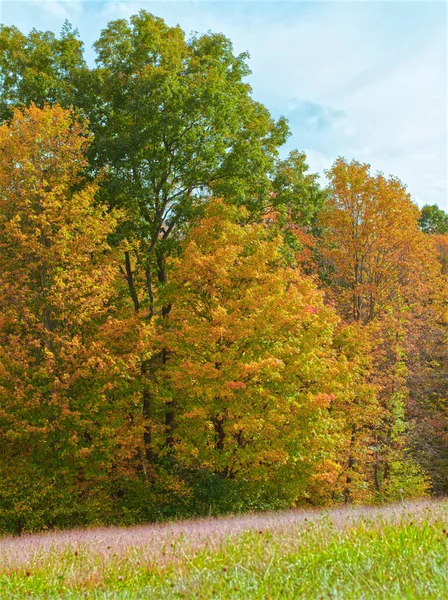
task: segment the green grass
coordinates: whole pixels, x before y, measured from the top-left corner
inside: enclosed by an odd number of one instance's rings
[[[36,550],[30,558],[0,567],[0,598],[5,600],[31,597],[43,599],[169,599],[173,598],[298,599],[429,599],[442,600],[448,597],[448,504],[438,503],[423,510],[408,510],[392,515],[375,511],[350,518],[348,510],[342,519],[330,513],[312,516],[293,525],[276,525],[273,516],[265,529],[233,532],[217,536],[211,520],[210,533],[198,539],[189,530],[170,536],[152,539],[150,544],[127,544],[89,547],[78,539],[63,546]]]

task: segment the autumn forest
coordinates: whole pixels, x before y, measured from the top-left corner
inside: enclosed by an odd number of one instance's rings
[[[0,30],[0,532],[15,533],[97,524],[127,524],[241,511],[351,503],[378,503],[448,493],[448,215],[436,205],[419,208],[398,178],[373,171],[369,165],[339,157],[323,178],[310,172],[304,152],[281,153],[290,127],[252,97],[247,54],[235,55],[230,40],[221,34],[188,35],[143,10],[129,20],[111,21],[95,44],[96,66],[88,66],[79,34],[67,23],[60,34],[33,30],[27,35],[8,25]]]

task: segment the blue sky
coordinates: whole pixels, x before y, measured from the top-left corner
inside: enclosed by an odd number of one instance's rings
[[[126,18],[143,8],[163,18],[171,25],[179,23],[186,32],[223,32],[233,41],[235,52],[249,51],[252,74],[250,78],[254,97],[265,104],[274,116],[285,115],[290,123],[292,134],[283,153],[295,148],[306,151],[312,170],[321,173],[340,155],[370,163],[373,169],[398,176],[407,186],[413,197],[420,205],[438,203],[441,208],[448,210],[447,160],[447,117],[448,109],[447,76],[447,4],[443,1],[343,1],[241,1],[235,0],[156,2],[113,0],[0,0],[0,21],[26,31],[33,27],[59,31],[65,18],[77,27],[86,46],[86,58],[93,64],[94,56],[91,46],[109,20]]]

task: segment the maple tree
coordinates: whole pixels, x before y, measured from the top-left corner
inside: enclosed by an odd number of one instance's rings
[[[268,226],[247,223],[247,210],[231,208],[218,200],[210,204],[204,217],[190,233],[179,256],[169,262],[171,285],[166,289],[165,302],[173,302],[169,320],[159,322],[159,343],[169,355],[160,373],[156,394],[161,402],[176,402],[176,421],[173,430],[175,459],[186,468],[204,471],[251,486],[254,502],[255,490],[269,489],[271,496],[283,496],[295,501],[306,496],[308,484],[331,439],[332,421],[329,408],[344,391],[342,372],[347,368],[333,347],[333,334],[338,320],[333,310],[325,305],[313,279],[285,262],[282,238]]]
[[[324,262],[324,269],[333,285],[337,287],[337,303],[348,320],[366,324],[385,315],[391,306],[397,306],[401,299],[409,303],[417,301],[428,292],[431,278],[437,276],[437,263],[432,245],[418,227],[419,212],[402,183],[395,178],[386,179],[382,174],[370,176],[369,165],[339,159],[327,173],[330,180],[330,198],[320,220],[325,233],[321,251]]]
[[[448,297],[448,236],[428,232],[428,240],[433,243],[436,250],[441,269],[437,293],[431,303],[426,305],[420,313],[418,321],[414,321],[410,333],[411,345],[409,353],[409,374],[410,404],[408,408],[409,417],[414,425],[409,438],[409,443],[415,457],[431,477],[431,486],[436,493],[446,493],[447,487],[446,475],[448,460],[448,337],[447,329],[448,317],[446,298]]]
[[[132,372],[119,321],[111,309],[117,286],[117,263],[107,238],[115,229],[118,216],[93,203],[96,184],[83,182],[79,172],[85,165],[85,149],[89,139],[86,129],[74,119],[73,113],[58,106],[40,109],[32,105],[24,111],[15,110],[10,123],[0,126],[0,146],[2,157],[0,168],[0,284],[1,288],[0,353],[0,389],[1,501],[4,512],[16,525],[17,530],[46,519],[41,514],[53,510],[53,523],[63,516],[81,510],[76,499],[90,499],[97,512],[101,509],[101,485],[106,483],[112,465],[123,464],[136,443],[128,429],[125,410],[134,411],[135,391],[127,379]],[[116,355],[106,341],[113,333],[124,345]]]
[[[400,462],[405,455],[405,408],[408,395],[407,380],[407,344],[408,332],[424,307],[435,297],[440,272],[433,245],[419,228],[419,211],[400,181],[394,178],[387,179],[381,174],[371,175],[369,165],[338,159],[327,174],[330,181],[330,193],[327,205],[321,216],[320,222],[324,232],[320,249],[323,279],[332,291],[338,309],[345,319],[365,329],[367,335],[372,340],[371,349],[373,363],[371,379],[375,383],[383,412],[375,443],[377,456],[372,474],[378,491],[392,485],[391,465],[395,465],[397,473],[402,469]],[[412,468],[408,466],[410,480]],[[422,489],[415,483],[415,490]]]

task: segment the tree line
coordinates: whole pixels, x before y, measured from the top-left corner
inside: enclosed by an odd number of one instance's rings
[[[88,67],[77,32],[67,23],[59,35],[33,30],[26,36],[14,27],[0,27],[0,475],[0,530],[14,532],[93,524],[134,523],[175,517],[337,502],[377,502],[447,492],[448,442],[447,385],[448,374],[447,323],[448,215],[435,205],[419,209],[399,179],[372,172],[369,165],[338,158],[328,172],[325,186],[309,170],[304,153],[295,150],[282,160],[278,152],[290,133],[286,119],[273,120],[267,108],[252,98],[246,54],[235,55],[230,40],[220,33],[186,37],[183,31],[142,10],[130,19],[110,22],[95,44],[96,66]]]

